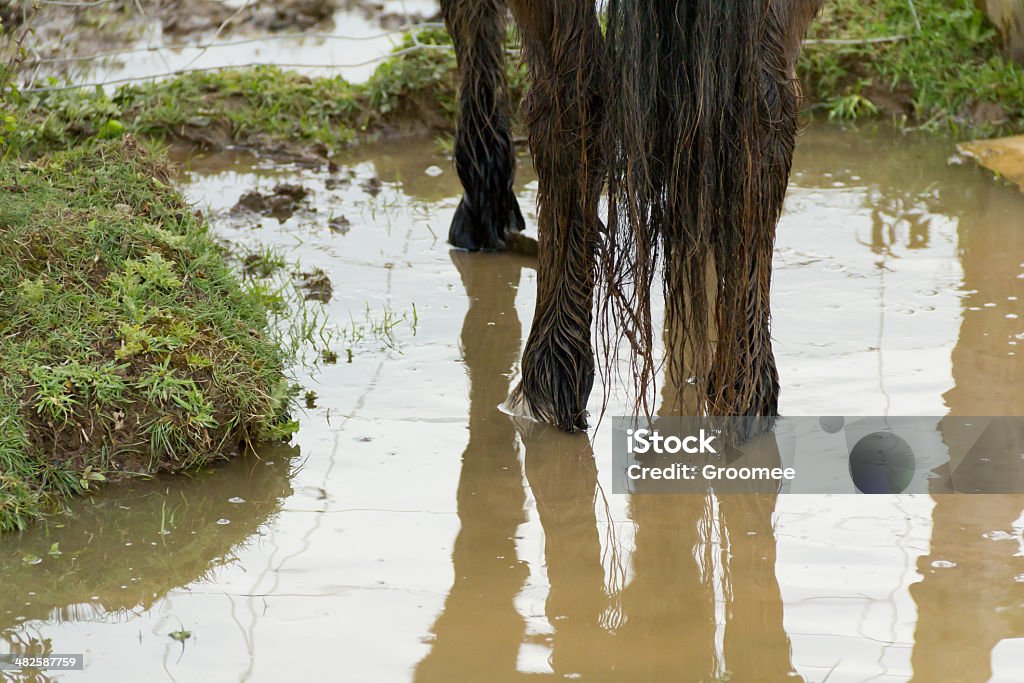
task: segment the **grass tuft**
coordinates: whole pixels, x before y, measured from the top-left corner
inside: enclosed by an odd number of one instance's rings
[[[287,360],[267,328],[267,313],[259,296],[244,288],[203,223],[167,182],[167,168],[159,153],[128,138],[100,141],[26,161],[15,158],[0,163],[0,279],[5,285],[0,291],[0,530],[23,527],[59,498],[88,489],[90,483],[123,478],[126,474],[181,470],[233,455],[251,441],[279,436],[285,428],[289,401],[284,369]]]
[[[1001,39],[972,0],[894,0],[879,0],[867,3],[856,0],[835,0],[826,4],[820,19],[812,25],[809,39],[861,41],[881,37],[903,37],[892,42],[809,43],[805,47],[799,70],[806,97],[814,108],[826,110],[833,119],[854,120],[886,115],[902,124],[944,134],[986,136],[1024,132],[1024,69],[1001,55]],[[914,10],[921,26],[918,31]]]

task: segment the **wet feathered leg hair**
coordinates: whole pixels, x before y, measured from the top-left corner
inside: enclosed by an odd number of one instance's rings
[[[793,69],[802,36],[821,0],[609,0],[607,42],[615,88],[609,92],[607,130],[617,140],[609,164],[609,226],[602,252],[603,296],[599,299],[600,331],[609,371],[622,336],[628,340],[640,411],[651,413],[646,403],[658,368],[653,351],[651,292],[659,267],[663,268],[668,344],[668,372],[682,390],[689,377],[704,400],[697,410],[709,415],[776,416],[779,384],[771,343],[769,298],[775,230],[787,186],[797,126],[799,91]]]
[[[538,204],[539,265],[537,302],[532,327],[523,355],[521,382],[508,400],[512,409],[568,431],[586,429],[586,405],[593,383],[595,366],[591,338],[595,258],[599,232],[603,230],[597,211],[604,178],[601,137],[604,79],[607,75],[601,30],[592,0],[510,0],[510,4],[519,27],[533,83],[525,104],[531,150],[539,181]]]
[[[506,6],[504,0],[442,0],[441,4],[447,27],[455,45],[460,77],[459,108],[454,150],[455,164],[464,192],[449,231],[449,242],[454,246],[471,250],[504,250],[509,233],[523,230],[524,222],[513,189],[515,157],[512,139],[509,130],[509,99],[505,68]]]

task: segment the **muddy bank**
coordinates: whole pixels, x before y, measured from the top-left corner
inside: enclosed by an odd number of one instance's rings
[[[442,29],[419,31],[417,41],[425,46],[384,61],[367,83],[351,84],[337,77],[308,76],[273,68],[241,68],[209,73],[194,73],[155,83],[126,87],[111,93],[77,92],[29,93],[24,104],[24,126],[37,129],[24,136],[26,145],[65,146],[68,140],[111,135],[122,129],[212,150],[236,147],[317,165],[354,143],[425,134],[450,137],[454,127],[457,78],[450,39]],[[916,13],[902,0],[887,0],[870,8],[851,0],[830,3],[812,27],[799,67],[808,111],[844,121],[881,117],[894,119],[902,126],[972,137],[1024,131],[1024,69],[1001,56],[1000,38],[981,11],[968,3],[954,9],[936,0],[918,0]],[[330,11],[340,8],[390,27],[406,21],[436,20],[427,8],[396,15],[396,3],[299,0],[282,4],[255,3],[225,25],[224,31],[247,31],[256,35],[311,27],[318,32]],[[209,0],[186,12],[178,3],[163,5],[168,31],[203,34],[221,26],[230,8]],[[130,11],[120,23],[104,19],[102,31],[84,32],[102,42],[131,40]],[[527,91],[526,75],[518,60],[510,59],[511,102],[516,105]],[[40,45],[60,45],[58,35],[69,30],[58,21],[43,22]],[[413,38],[407,37],[398,50],[414,48]],[[80,51],[71,32],[69,54]],[[928,40],[927,35],[943,36],[943,40]],[[92,16],[81,9],[75,16]]]
[[[341,78],[315,78],[272,67],[260,67],[193,73],[153,83],[127,86],[110,93],[91,90],[25,91],[17,109],[17,127],[8,138],[21,154],[34,154],[98,137],[115,137],[126,132],[187,144],[206,150],[233,148],[248,149],[287,160],[319,164],[355,143],[426,134],[450,134],[454,126],[456,90],[455,56],[443,30],[421,30],[417,40],[426,47],[396,56],[382,63],[368,83],[352,84]],[[519,99],[525,90],[525,78],[517,69],[513,83],[513,99]],[[411,37],[399,49],[412,47]]]

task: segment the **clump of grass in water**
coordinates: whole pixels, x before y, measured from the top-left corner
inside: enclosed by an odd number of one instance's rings
[[[396,328],[403,323],[408,323],[414,337],[418,324],[418,313],[414,303],[410,312],[398,313],[385,304],[379,316],[375,314],[367,302],[363,318],[358,321],[350,314],[350,322],[348,326],[342,329],[342,340],[349,344],[349,350],[367,341],[371,341],[381,344],[384,348],[392,350],[400,350],[399,341],[395,334]]]
[[[310,367],[308,356],[318,348],[328,347],[335,336],[335,331],[328,327],[328,317],[322,304],[316,300],[308,300],[301,291],[299,282],[303,270],[297,262],[290,262],[279,249],[268,246],[254,248],[242,247],[227,251],[229,262],[235,265],[246,282],[247,291],[261,303],[266,312],[268,321],[268,333],[279,346],[285,350],[288,357]]]
[[[0,289],[0,530],[23,527],[55,500],[85,490],[93,482],[119,478],[126,474],[181,470],[235,454],[244,445],[260,438],[279,438],[293,428],[286,415],[292,397],[283,370],[288,359],[269,331],[267,296],[245,289],[202,223],[179,194],[169,187],[166,168],[155,151],[128,140],[99,142],[26,162],[9,158],[0,164],[0,280],[6,284]]]

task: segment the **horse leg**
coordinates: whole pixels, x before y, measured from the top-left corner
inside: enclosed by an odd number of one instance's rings
[[[741,97],[731,106],[731,114],[720,115],[746,138],[736,154],[729,146],[714,142],[721,168],[727,169],[725,190],[738,199],[736,211],[724,213],[723,236],[712,243],[715,260],[723,274],[718,280],[718,310],[719,332],[708,384],[709,411],[718,415],[733,415],[751,418],[742,428],[747,437],[770,427],[778,413],[779,384],[770,330],[770,296],[775,230],[781,211],[792,163],[798,125],[800,89],[795,70],[803,36],[821,0],[792,0],[788,2],[765,2],[750,15],[753,25],[745,28],[745,39],[751,41],[753,74],[739,80]]]
[[[810,23],[822,4],[821,0],[792,0],[768,5],[762,32],[759,79],[760,105],[755,124],[755,137],[762,154],[761,162],[751,169],[754,187],[759,190],[759,202],[752,215],[753,223],[763,234],[755,239],[746,264],[737,264],[746,271],[741,277],[747,285],[739,309],[743,313],[734,329],[736,348],[748,363],[748,370],[740,376],[749,386],[739,387],[730,395],[735,402],[728,406],[730,413],[758,419],[744,426],[749,435],[767,428],[778,414],[779,378],[770,335],[770,293],[775,229],[781,214],[791,168],[798,122],[800,89],[795,70],[802,40]],[[715,368],[720,372],[724,364],[716,362]],[[712,373],[712,388],[718,377]]]
[[[509,127],[509,99],[505,67],[506,8],[503,0],[442,0],[441,4],[446,24],[455,46],[460,76],[459,107],[454,153],[456,170],[465,191],[451,225],[448,240],[453,246],[470,250],[504,250],[509,233],[523,230],[524,223],[513,189],[515,158]]]
[[[526,102],[530,144],[539,181],[539,253],[537,301],[531,331],[524,350],[521,382],[508,401],[513,410],[568,431],[586,429],[586,404],[592,387],[595,367],[591,339],[592,307],[597,236],[601,226],[597,210],[604,175],[600,145],[604,68],[603,38],[592,0],[513,0],[509,1],[523,37],[524,49],[532,76],[532,87]]]

